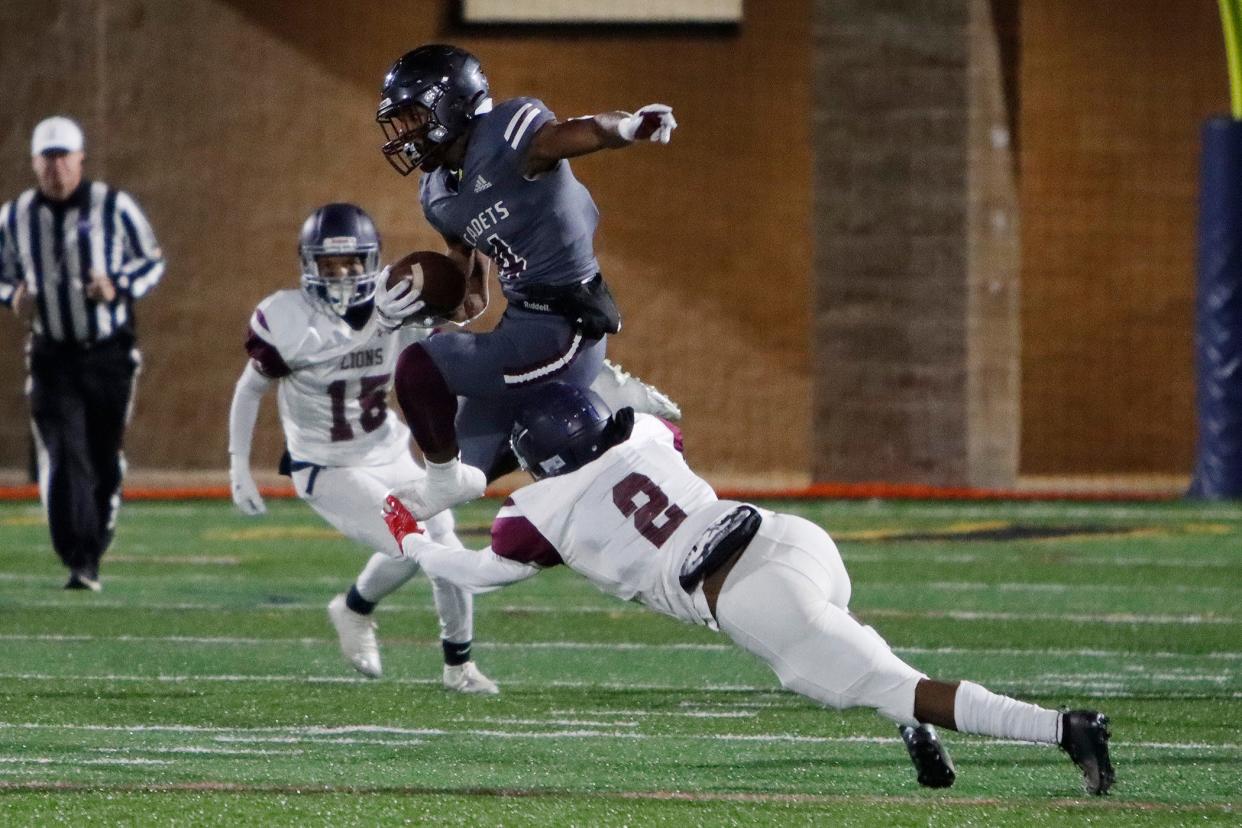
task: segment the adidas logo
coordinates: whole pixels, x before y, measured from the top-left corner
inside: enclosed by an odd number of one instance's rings
[[[491,182],[487,181],[481,174],[476,179],[474,185],[474,192],[477,193],[484,191],[492,186]]]

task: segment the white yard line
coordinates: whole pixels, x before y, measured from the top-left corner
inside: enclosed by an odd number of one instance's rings
[[[1242,619],[1216,614],[1135,613],[1129,612],[1105,613],[1035,613],[953,610],[913,610],[889,608],[857,608],[858,614],[862,616],[924,618],[947,618],[960,621],[1068,621],[1080,624],[1132,624],[1225,625],[1242,623]],[[219,604],[187,603],[131,605],[127,603],[92,600],[88,606],[78,601],[71,602],[63,600],[10,604],[9,609],[37,609],[88,608],[94,610],[105,608],[150,611],[272,612],[303,611],[323,612],[326,605],[319,603],[262,603],[233,607]],[[494,612],[525,614],[642,614],[647,612],[640,607],[609,606],[570,606],[510,605],[486,608]],[[401,605],[387,604],[380,607],[380,613],[427,612],[432,608],[426,605]]]
[[[149,612],[206,611],[213,612],[259,612],[310,611],[321,613],[326,612],[327,602],[306,602],[294,601],[258,602],[241,605],[194,602],[150,603],[133,603],[91,596],[89,603],[79,600],[68,600],[62,597],[33,601],[16,601],[5,604],[5,610],[85,609],[93,612],[99,609],[120,609]],[[601,614],[613,615],[624,614],[643,615],[650,611],[638,606],[628,606],[618,603],[595,605],[547,605],[513,605],[485,606],[488,611],[521,614]],[[416,604],[384,603],[377,611],[383,614],[396,613],[432,613],[435,609],[430,602]]]
[[[1057,557],[1055,566],[1059,568],[1070,566],[1091,566],[1124,569],[1142,566],[1158,568],[1193,569],[1215,569],[1236,570],[1240,560],[1237,556],[1211,559],[1204,557],[1188,558],[1184,557],[1094,556],[1074,554]],[[1001,563],[1010,561],[1003,552],[991,551],[986,553],[944,552],[933,554],[911,549],[883,551],[856,552],[849,542],[841,542],[841,553],[846,564],[867,563],[911,562],[922,564],[956,564]],[[1015,557],[1027,556],[1025,552],[1018,552]]]
[[[0,730],[64,730],[118,733],[154,732],[210,736],[213,741],[235,743],[288,743],[291,739],[319,744],[323,737],[334,738],[343,736],[358,739],[370,736],[384,737],[389,745],[401,743],[389,737],[414,737],[420,744],[428,737],[479,737],[548,739],[617,738],[632,740],[658,740],[663,741],[840,744],[891,744],[901,742],[897,736],[818,736],[782,733],[730,734],[647,734],[576,729],[556,731],[506,731],[489,728],[411,728],[371,725],[319,726],[290,726],[239,728],[189,725],[88,725],[14,722],[0,722]],[[1129,749],[1189,751],[1193,752],[1242,752],[1242,743],[1164,742],[1119,741],[1114,744]],[[122,763],[137,764],[172,764],[171,760],[138,759],[74,760],[39,757],[0,757],[0,762],[44,762],[73,761],[90,764]],[[1011,746],[1048,747],[1022,741],[970,736],[971,741]],[[150,753],[150,748],[134,746],[117,752]]]
[[[1155,684],[1180,684],[1192,679],[1219,685],[1236,680],[1237,676],[1166,674],[1139,672],[1130,679],[1109,673],[1086,679],[1080,674],[1046,674],[1012,677],[1006,683],[1017,682],[1030,693],[1060,689],[1082,690],[1098,697],[1118,697]],[[146,675],[58,675],[42,673],[0,673],[0,679],[85,682],[94,681],[122,682],[191,683],[224,683],[365,685],[375,680],[359,676],[272,675],[268,674]],[[564,680],[539,681],[509,679],[505,685],[517,687],[697,693],[771,692],[774,686],[706,682],[700,685],[640,682]],[[414,686],[440,686],[440,679],[386,678],[385,683]]]
[[[1081,648],[1071,649],[963,647],[959,646],[931,647],[900,646],[893,648],[896,653],[914,655],[944,655],[1094,659],[1159,660],[1212,660],[1235,661],[1242,660],[1242,651],[1218,651],[1203,653],[1154,652]],[[177,645],[232,646],[335,646],[338,640],[328,637],[266,638],[219,636],[161,636],[62,634],[0,634],[0,642],[95,643],[101,642],[139,644],[165,643]],[[475,648],[496,651],[519,650],[558,650],[612,652],[731,652],[738,649],[735,645],[726,643],[662,643],[551,641],[531,642],[495,642],[481,641],[474,644]]]
[[[15,764],[19,765],[32,764],[44,765],[61,764],[109,766],[114,765],[170,765],[175,763],[170,760],[153,759],[115,758],[98,759],[84,758],[73,755],[68,755],[64,757],[22,757],[0,756],[0,764]]]
[[[1154,614],[1123,612],[1109,613],[1035,613],[965,610],[913,610],[882,608],[859,609],[859,615],[865,619],[873,617],[926,618],[950,619],[958,621],[1039,621],[1070,622],[1078,624],[1122,624],[1227,625],[1242,623],[1238,618],[1213,614]]]
[[[1018,503],[967,505],[960,502],[947,502],[941,506],[935,504],[903,506],[894,502],[877,501],[870,511],[888,516],[896,505],[899,516],[951,520],[981,519],[992,520],[1043,518],[1054,521],[1076,520],[1081,521],[1120,520],[1196,523],[1204,521],[1242,521],[1242,508],[1230,505],[1186,509],[1139,504],[1131,505],[1079,505],[1062,502],[1042,503]],[[869,508],[861,505],[844,511],[848,515],[864,517]]]
[[[88,752],[111,754],[144,753],[173,754],[206,754],[226,756],[286,756],[303,755],[304,751],[300,749],[284,750],[277,750],[192,746],[170,747],[155,747],[114,748],[87,748]]]
[[[270,638],[216,636],[143,636],[129,635],[101,636],[82,634],[0,634],[0,641],[39,641],[53,643],[83,643],[108,642],[141,644],[160,643],[239,646],[337,645],[337,639],[326,637]],[[492,649],[551,650],[596,650],[610,652],[641,651],[694,651],[721,652],[738,649],[730,644],[667,643],[657,644],[616,642],[610,643],[554,641],[553,642],[475,643],[476,647],[484,646]]]
[[[989,582],[918,582],[917,587],[949,592],[970,591],[985,591],[1051,593],[1056,594],[1081,592],[1086,593],[1112,592],[1124,594],[1151,593],[1161,595],[1170,593],[1183,594],[1218,594],[1242,592],[1242,584],[1236,587],[1211,586],[1102,584],[1085,583],[1068,584],[1060,583]],[[912,586],[908,583],[867,581],[863,586],[868,589],[888,590]]]

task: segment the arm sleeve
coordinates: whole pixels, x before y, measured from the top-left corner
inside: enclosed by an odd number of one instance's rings
[[[414,557],[429,577],[444,579],[472,593],[487,592],[531,577],[541,571],[540,567],[503,558],[495,554],[490,547],[480,551],[447,547],[433,541],[420,534],[412,534],[405,537],[404,546],[406,554]]]
[[[145,215],[131,196],[124,192],[117,192],[116,211],[123,233],[125,256],[119,273],[113,275],[118,289],[126,292],[134,299],[140,298],[152,289],[159,281],[164,271],[164,257],[153,231]]]
[[[271,384],[271,380],[259,373],[252,362],[248,362],[246,367],[236,384],[229,415],[229,453],[248,459],[250,454],[253,433],[262,398]]]

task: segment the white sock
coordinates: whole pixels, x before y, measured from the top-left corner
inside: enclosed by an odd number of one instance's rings
[[[427,460],[425,462],[425,470],[430,481],[455,481],[458,475],[458,470],[461,464],[460,457],[455,457],[442,463],[438,463]]]
[[[961,681],[955,696],[954,716],[957,729],[963,732],[1017,740],[1054,744],[1060,741],[1060,716],[1059,712],[994,693],[973,682]]]
[[[434,601],[440,621],[441,639],[464,644],[473,640],[473,595],[449,582],[436,578],[430,578]]]
[[[375,552],[355,581],[355,586],[360,596],[369,602],[377,603],[406,583],[418,573],[419,567],[415,561],[408,559],[397,559],[383,553]]]

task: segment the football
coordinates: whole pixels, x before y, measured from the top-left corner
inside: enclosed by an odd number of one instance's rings
[[[434,251],[420,250],[405,255],[390,266],[386,287],[389,291],[395,288],[401,280],[414,278],[414,287],[420,291],[425,307],[407,320],[407,324],[432,325],[451,317],[465,299],[467,289],[466,276],[450,258]],[[419,266],[418,277],[414,277],[414,264]]]

